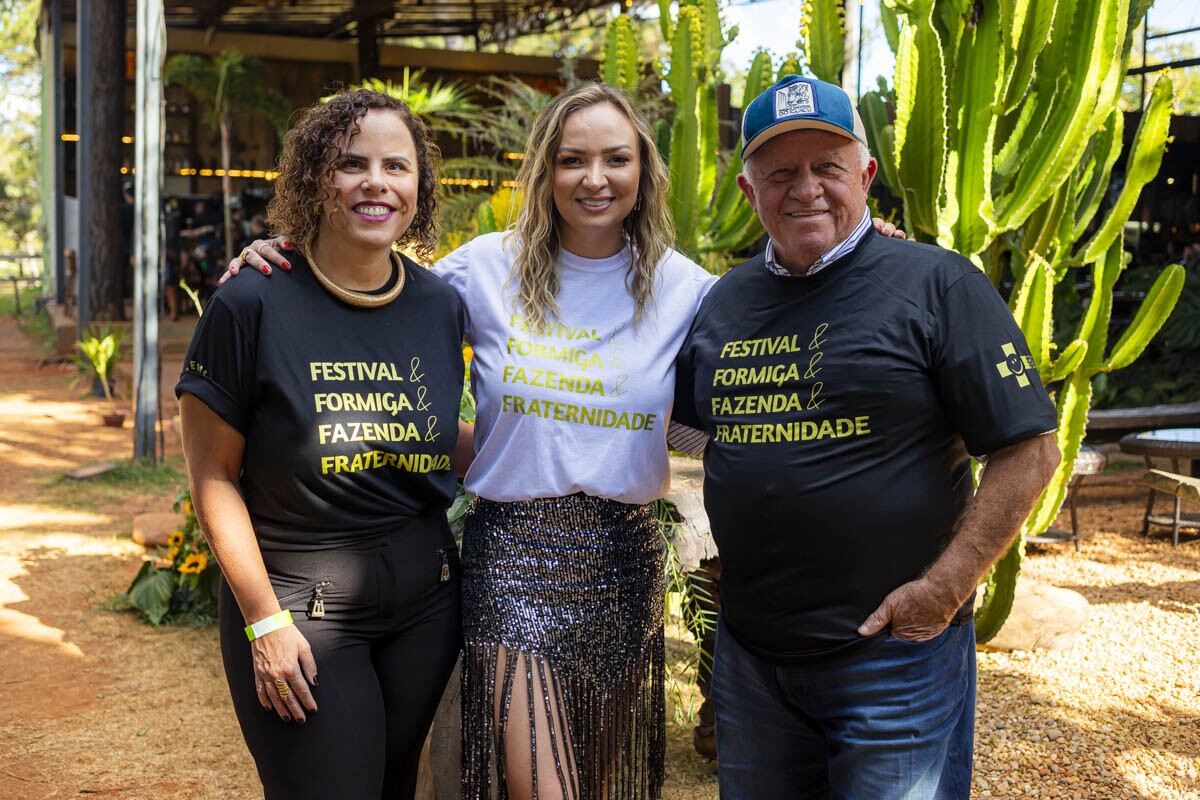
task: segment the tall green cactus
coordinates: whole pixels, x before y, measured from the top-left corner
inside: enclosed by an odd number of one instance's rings
[[[605,84],[620,89],[631,95],[638,89],[642,76],[636,24],[631,17],[623,14],[614,18],[608,25],[605,32],[605,43],[601,54],[602,68],[602,77]]]
[[[1128,63],[1133,28],[1152,0],[885,0],[885,25],[897,54],[894,98],[884,91],[862,98],[863,116],[872,142],[883,147],[881,177],[904,201],[905,226],[912,236],[964,253],[998,284],[1007,271],[1017,280],[1009,300],[1044,381],[1055,386],[1062,462],[1022,529],[1022,535],[991,572],[976,620],[978,641],[989,641],[1007,618],[1027,535],[1045,532],[1061,507],[1085,429],[1094,375],[1128,366],[1169,316],[1183,285],[1182,268],[1165,268],[1124,335],[1106,352],[1113,285],[1124,267],[1121,232],[1143,187],[1157,172],[1166,143],[1173,91],[1169,74],[1158,77],[1125,165],[1125,184],[1101,220],[1098,211],[1121,148],[1123,116],[1116,102]],[[1053,287],[1077,269],[1091,269],[1093,298],[1069,342],[1059,349],[1053,340]],[[894,122],[884,112],[894,103]]]
[[[736,27],[725,28],[716,0],[682,0],[674,11],[668,0],[660,0],[660,23],[667,53],[653,64],[667,91],[673,106],[670,122],[662,121],[657,130],[660,151],[667,160],[670,174],[669,202],[676,228],[676,248],[714,271],[722,271],[729,253],[749,246],[764,230],[735,183],[743,164],[735,151],[725,161],[720,154],[718,87],[722,80],[719,64],[722,52],[738,33]],[[615,66],[634,49],[633,27],[617,18],[608,26],[604,56],[604,79],[630,92],[637,85]],[[745,98],[753,98],[774,80],[769,55],[760,52],[753,60],[746,81]]]
[[[846,61],[847,49],[845,45],[846,27],[845,0],[804,0],[801,9],[799,46],[802,54],[802,61],[807,64],[809,74],[829,83],[840,84]]]

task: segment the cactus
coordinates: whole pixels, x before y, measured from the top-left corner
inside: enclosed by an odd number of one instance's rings
[[[669,164],[670,186],[669,202],[676,227],[676,248],[714,271],[721,271],[730,252],[746,248],[764,232],[735,181],[743,166],[737,152],[732,153],[722,171],[719,151],[717,88],[721,80],[719,65],[722,51],[737,34],[736,27],[724,28],[716,0],[684,0],[673,15],[669,3],[660,2],[660,21],[668,54],[654,63],[656,71],[667,88],[674,107],[670,123],[660,122],[656,130],[660,150]],[[761,52],[754,56],[746,81],[744,98],[748,101],[770,85],[773,75],[769,54]]]
[[[1024,536],[1046,531],[1060,509],[1086,427],[1094,376],[1131,364],[1166,320],[1183,286],[1182,268],[1165,268],[1125,334],[1106,352],[1112,289],[1124,265],[1121,232],[1143,187],[1157,172],[1166,143],[1173,92],[1170,76],[1162,73],[1156,81],[1126,163],[1124,185],[1102,220],[1096,217],[1121,148],[1123,117],[1116,100],[1127,67],[1132,34],[1129,21],[1143,17],[1150,0],[980,0],[967,6],[959,0],[886,0],[884,23],[897,55],[894,99],[884,88],[862,99],[863,116],[871,141],[883,148],[881,177],[904,201],[905,226],[911,235],[966,254],[998,284],[1008,270],[1017,281],[1009,301],[1045,383],[1061,385],[1056,394],[1062,462],[1007,554],[991,570],[976,621],[978,641],[988,642],[1007,618],[1024,550]],[[1058,351],[1052,337],[1054,286],[1077,269],[1091,269],[1093,298],[1069,342]],[[887,121],[887,104],[894,103],[894,122]]]
[[[801,8],[800,31],[800,49],[809,74],[829,83],[840,84],[846,60],[847,49],[845,45],[846,27],[845,0],[804,0]]]
[[[637,41],[637,32],[636,25],[631,17],[622,14],[617,16],[606,28],[601,58],[602,64],[602,77],[605,84],[618,88],[631,95],[637,90],[641,79],[641,66]]]

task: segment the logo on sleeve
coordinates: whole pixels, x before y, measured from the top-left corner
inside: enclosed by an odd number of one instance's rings
[[[1026,374],[1028,370],[1034,369],[1034,363],[1031,357],[1018,354],[1012,342],[1003,345],[1001,349],[1005,357],[1003,361],[999,362],[995,365],[1002,378],[1014,376],[1018,385],[1022,388],[1027,387],[1030,382]]]

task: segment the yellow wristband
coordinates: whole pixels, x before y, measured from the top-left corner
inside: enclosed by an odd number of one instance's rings
[[[290,610],[285,609],[273,615],[246,626],[245,632],[250,642],[260,638],[273,631],[293,625],[294,623]]]

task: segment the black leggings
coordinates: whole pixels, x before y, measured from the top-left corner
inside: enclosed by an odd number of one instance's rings
[[[237,716],[248,747],[254,757],[267,800],[380,800],[404,800],[414,796],[420,750],[461,646],[460,576],[456,549],[443,520],[428,516],[414,520],[383,543],[366,549],[301,552],[264,552],[264,560],[282,607],[292,611],[295,622],[313,649],[319,684],[311,689],[319,710],[308,714],[306,723],[284,722],[274,710],[264,710],[257,699],[250,650],[241,614],[229,587],[222,581],[220,600],[220,639],[225,670]],[[325,616],[310,617],[316,585],[320,584]],[[444,563],[449,566],[449,580],[441,581]]]

